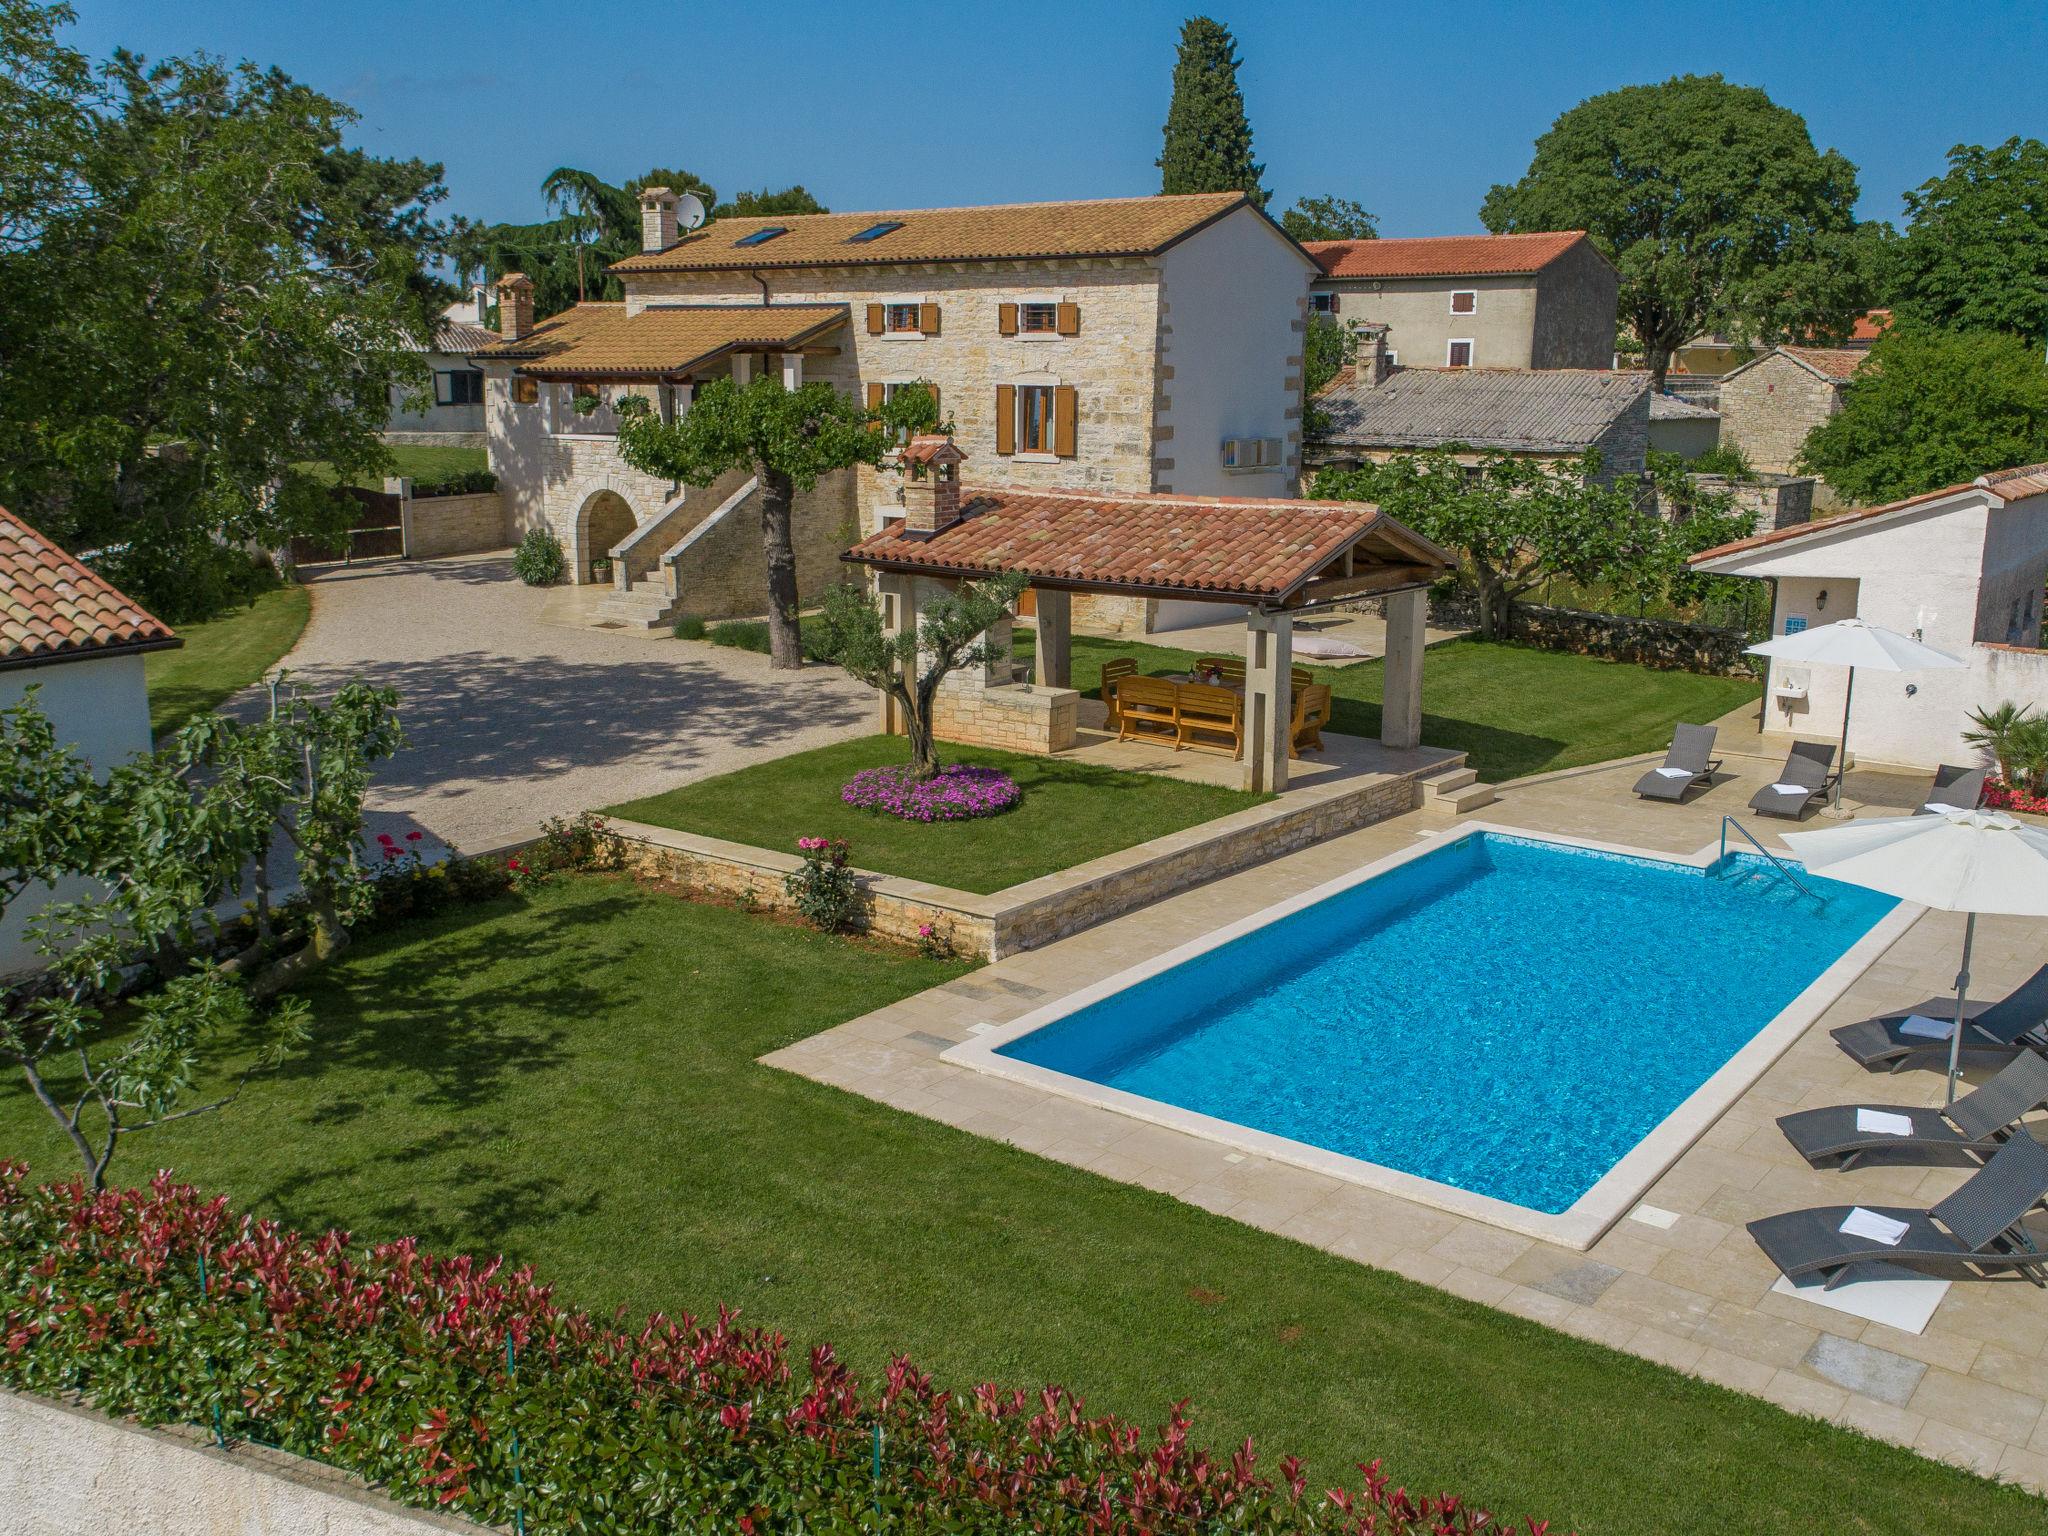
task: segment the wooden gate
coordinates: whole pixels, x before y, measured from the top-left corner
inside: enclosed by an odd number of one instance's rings
[[[399,497],[395,494],[349,486],[335,487],[334,496],[354,503],[354,512],[348,531],[335,543],[306,536],[293,537],[289,543],[293,564],[304,565],[403,555],[403,540]]]

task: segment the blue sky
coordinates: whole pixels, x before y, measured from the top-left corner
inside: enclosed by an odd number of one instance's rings
[[[1096,0],[1092,4],[864,3],[564,3],[424,4],[382,0],[77,0],[72,43],[98,56],[120,43],[156,56],[200,49],[278,66],[359,109],[358,141],[375,152],[443,161],[455,211],[490,220],[540,217],[539,180],[556,164],[581,165],[616,181],[655,164],[687,168],[724,190],[801,181],[831,207],[848,210],[1153,192],[1175,39],[1192,1]],[[1534,137],[1580,98],[1620,85],[1715,69],[1805,114],[1818,146],[1839,148],[1860,167],[1864,216],[1898,219],[1900,193],[1939,172],[1950,145],[2048,133],[2036,70],[2048,47],[2048,7],[2035,0],[1957,6],[1805,3],[1373,4],[1216,3],[1207,10],[1235,30],[1257,150],[1280,208],[1304,193],[1332,192],[1364,202],[1387,235],[1473,232],[1486,188],[1525,170]]]

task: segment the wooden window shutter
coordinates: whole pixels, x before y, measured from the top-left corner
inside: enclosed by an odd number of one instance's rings
[[[1069,386],[1057,386],[1054,391],[1054,453],[1061,457],[1072,457],[1076,455],[1077,395],[1076,388]]]
[[[1014,455],[1016,438],[1016,393],[1013,385],[998,385],[996,389],[996,452],[1000,455]]]
[[[867,306],[867,332],[871,335],[879,335],[884,332],[885,324],[884,305],[870,302]]]
[[[879,410],[884,401],[884,386],[879,383],[869,383],[866,387],[866,404],[868,409],[872,411]]]
[[[1057,305],[1057,334],[1064,336],[1077,336],[1079,328],[1078,304],[1069,302],[1062,302]]]
[[[1011,302],[999,303],[999,334],[1008,337],[1018,334],[1018,304]]]
[[[942,425],[944,420],[943,412],[940,408],[940,389],[936,383],[926,381],[926,387],[930,395],[934,409],[937,422]]]
[[[940,306],[934,303],[926,303],[919,306],[919,329],[922,334],[928,336],[940,334]]]
[[[1337,315],[1341,310],[1341,295],[1333,290],[1328,297],[1328,313]]]

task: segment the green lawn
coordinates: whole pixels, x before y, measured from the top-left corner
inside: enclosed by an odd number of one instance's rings
[[[829,1338],[866,1374],[900,1348],[951,1384],[1069,1382],[1094,1406],[1158,1425],[1172,1399],[1192,1397],[1199,1438],[1223,1446],[1244,1435],[1309,1457],[1311,1488],[1345,1478],[1353,1461],[1379,1456],[1396,1482],[1459,1493],[1594,1536],[1688,1533],[2009,1533],[2041,1527],[2043,1504],[2016,1491],[1185,1205],[755,1064],[755,1056],[963,970],[589,877],[366,940],[311,983],[314,1047],[281,1077],[258,1081],[234,1107],[138,1137],[115,1169],[135,1182],[160,1166],[297,1224],[345,1223],[363,1241],[413,1231],[434,1247],[500,1251],[534,1264],[578,1304],[704,1313],[723,1299],[804,1346]],[[0,1081],[0,1155],[27,1155],[40,1173],[70,1173],[60,1140],[24,1090]]]
[[[182,648],[149,654],[145,659],[153,733],[160,738],[195,714],[215,708],[235,692],[263,677],[296,643],[307,622],[310,604],[306,588],[287,584],[258,595],[251,603],[216,619],[181,627]]]
[[[1464,638],[1429,647],[1423,664],[1424,743],[1465,751],[1482,778],[1492,782],[1663,748],[1678,721],[1706,723],[1759,696],[1759,683],[1657,670],[1570,654]],[[1384,666],[1375,661],[1341,668],[1309,668],[1315,677],[1333,687],[1333,729],[1353,736],[1378,736]],[[1113,656],[1134,656],[1147,674],[1187,670],[1196,653],[1164,647],[1076,636],[1073,642],[1073,685],[1091,693],[1099,688],[1101,662]],[[1017,633],[1019,653],[1029,655],[1033,636],[1021,626]]]
[[[958,823],[912,823],[846,806],[839,798],[840,787],[860,769],[908,761],[904,738],[875,736],[792,755],[607,809],[606,814],[767,848],[794,851],[795,837],[825,835],[847,838],[858,867],[986,894],[1254,805],[1269,797],[1047,758],[941,744],[941,760],[1002,767],[1024,790],[1017,807],[999,816]]]
[[[408,476],[421,481],[436,481],[452,475],[486,470],[488,466],[486,450],[479,448],[449,447],[413,445],[386,445],[394,461],[393,475]],[[359,475],[353,483],[365,489],[382,491],[384,474]],[[324,467],[325,460],[318,465],[301,465],[302,470]]]

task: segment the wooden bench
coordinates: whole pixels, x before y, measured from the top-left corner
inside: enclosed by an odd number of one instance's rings
[[[1293,693],[1294,706],[1290,737],[1292,756],[1298,757],[1306,750],[1325,750],[1319,731],[1329,723],[1332,707],[1332,694],[1329,685],[1312,685],[1296,688]]]
[[[1168,740],[1179,746],[1180,728],[1176,685],[1159,679],[1133,675],[1121,678],[1114,687],[1119,740],[1141,739]]]
[[[1235,757],[1242,757],[1244,696],[1231,688],[1200,684],[1185,684],[1175,687],[1178,733],[1176,746],[1228,752]]]
[[[1136,675],[1138,670],[1137,662],[1132,657],[1110,658],[1102,664],[1100,682],[1100,696],[1106,710],[1105,729],[1116,730],[1119,726],[1118,686],[1123,679]]]

